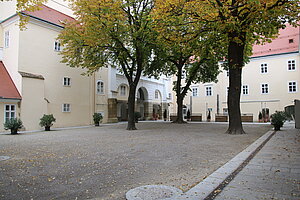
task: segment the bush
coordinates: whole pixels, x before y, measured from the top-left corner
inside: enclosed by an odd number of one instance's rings
[[[10,129],[11,130],[11,134],[17,134],[19,129],[23,127],[23,125],[22,121],[18,118],[10,118],[12,119],[8,119],[4,124],[5,131],[6,130]]]
[[[99,126],[100,121],[104,118],[103,117],[101,113],[94,113],[93,118],[95,126]]]
[[[140,112],[135,112],[134,115],[135,122],[138,123],[138,120],[141,116]]]
[[[56,120],[53,115],[54,114],[45,115],[45,113],[41,119],[40,118],[40,123],[39,123],[41,127],[45,127],[45,131],[50,131],[50,128]]]
[[[280,129],[283,125],[287,118],[286,115],[286,113],[282,111],[275,111],[275,113],[271,115],[271,123],[274,127],[275,131],[281,130]]]

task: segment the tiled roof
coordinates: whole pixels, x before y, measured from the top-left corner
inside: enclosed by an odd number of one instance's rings
[[[292,27],[291,25],[287,25],[286,29],[281,29],[279,32],[279,37],[275,39],[273,39],[271,43],[267,43],[263,45],[254,45],[253,48],[253,54],[251,57],[267,56],[268,55],[280,54],[294,52],[298,52],[299,50],[299,27]]]
[[[21,97],[15,85],[5,67],[2,61],[0,61],[0,100],[1,98],[10,99],[21,99]]]
[[[32,12],[26,11],[22,12],[24,13],[31,16],[32,17],[57,25],[62,26],[64,26],[63,21],[74,21],[75,19],[67,15],[49,7],[42,5],[40,8],[42,9]]]

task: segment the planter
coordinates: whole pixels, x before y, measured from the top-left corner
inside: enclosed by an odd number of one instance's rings
[[[45,131],[50,131],[50,126],[45,126]]]
[[[274,130],[276,131],[280,131],[280,127],[282,126],[274,126]]]
[[[95,123],[95,126],[99,126],[99,123]]]
[[[18,129],[11,129],[11,134],[13,135],[18,134]]]

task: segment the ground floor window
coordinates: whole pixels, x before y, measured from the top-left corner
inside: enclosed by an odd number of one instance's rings
[[[6,121],[12,118],[16,118],[16,105],[12,104],[9,104],[5,105],[5,121]]]
[[[70,112],[71,111],[70,104],[63,104],[62,109],[63,112]]]

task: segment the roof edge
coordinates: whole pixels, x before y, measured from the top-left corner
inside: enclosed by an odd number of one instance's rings
[[[41,75],[34,74],[26,72],[18,71],[21,76],[26,78],[30,78],[44,80],[45,78]]]

